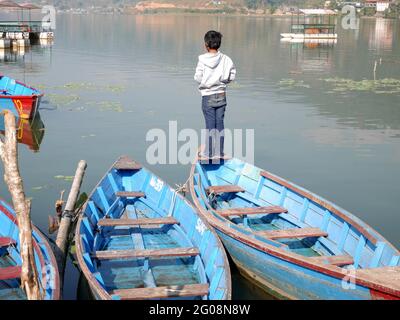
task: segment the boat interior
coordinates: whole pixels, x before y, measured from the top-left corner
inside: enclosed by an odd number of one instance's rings
[[[40,93],[36,90],[26,86],[8,77],[0,75],[0,95],[21,96],[29,96],[37,94],[39,94]]]
[[[88,201],[80,227],[83,255],[87,266],[98,282],[114,299],[182,299],[223,299],[227,289],[225,264],[222,246],[217,242],[216,235],[211,232],[198,217],[192,206],[161,180],[145,169],[135,168],[127,162],[119,163],[105,176]]]
[[[400,256],[398,251],[381,236],[353,215],[337,207],[299,187],[285,181],[242,161],[235,159],[231,159],[218,165],[207,163],[197,163],[194,179],[195,190],[203,206],[214,214],[217,219],[228,224],[232,229],[273,246],[299,255],[304,259],[324,264],[345,268],[369,269],[383,267],[394,267],[400,265]]]
[[[14,211],[4,201],[0,200],[0,300],[26,300],[26,295],[24,290],[20,287],[21,269],[22,264],[18,246],[19,238],[19,233],[14,215],[10,213]],[[33,235],[35,255],[35,260],[38,274],[44,284],[43,288],[45,291],[45,299],[50,299],[54,297],[55,293],[53,284],[55,280],[53,275],[59,271],[51,267],[51,265],[47,263],[50,259],[48,249],[44,243],[41,235],[35,230],[33,230]]]

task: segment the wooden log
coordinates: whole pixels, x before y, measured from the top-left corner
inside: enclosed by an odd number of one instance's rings
[[[123,300],[138,300],[163,298],[182,297],[188,297],[203,296],[208,295],[209,288],[209,284],[192,284],[190,285],[174,286],[151,288],[120,289],[112,291],[111,294],[112,295]]]
[[[69,242],[69,236],[71,224],[75,208],[75,205],[79,195],[80,189],[87,165],[86,161],[81,160],[78,165],[74,178],[63,214],[57,235],[56,242],[55,254],[60,274],[60,287],[62,293],[63,285],[63,280],[65,268],[66,257],[68,252]]]
[[[0,237],[0,248],[5,247],[9,247],[7,246],[15,244],[15,241],[13,239],[6,237]]]
[[[196,248],[173,248],[171,249],[162,249],[140,250],[123,250],[97,251],[91,256],[100,260],[109,260],[141,258],[149,258],[186,257],[195,256],[199,254],[199,250]]]
[[[121,226],[121,227],[125,226],[129,227],[130,226],[151,225],[169,225],[178,224],[179,222],[175,219],[171,217],[166,217],[166,218],[144,219],[102,219],[98,222],[98,226],[105,227],[117,227]]]
[[[8,280],[20,278],[21,276],[21,267],[17,266],[10,266],[12,267],[0,268],[0,281],[4,280]]]
[[[32,235],[32,227],[30,215],[30,208],[31,202],[27,200],[24,192],[23,181],[20,175],[18,160],[18,150],[16,120],[14,115],[8,111],[4,111],[5,133],[5,137],[4,142],[0,140],[0,156],[4,165],[4,180],[7,185],[12,198],[13,207],[16,213],[19,230],[20,252],[22,262],[21,273],[21,286],[24,290],[27,296],[28,300],[43,300],[43,294],[40,289],[40,285],[35,260]]]
[[[338,266],[340,267],[354,264],[354,260],[351,256],[347,255],[340,255],[336,256],[324,256],[310,257],[309,259],[315,262],[332,265]]]
[[[289,211],[288,210],[282,207],[278,206],[268,206],[266,207],[256,207],[240,208],[236,208],[219,210],[215,211],[220,215],[224,217],[237,216],[252,215],[263,214],[267,215],[268,214],[277,214],[286,213]]]
[[[267,231],[263,231],[255,232],[258,234],[266,237],[270,239],[285,239],[296,238],[319,237],[327,237],[328,233],[323,231],[318,228],[295,228],[293,229],[275,230]]]
[[[234,193],[245,192],[245,189],[241,188],[240,186],[234,185],[226,185],[224,186],[212,186],[206,189],[207,193],[210,194],[212,193],[215,194],[219,195],[225,193]]]
[[[126,198],[143,198],[145,197],[145,193],[141,192],[134,192],[120,191],[122,192],[117,192],[116,195],[117,197]]]

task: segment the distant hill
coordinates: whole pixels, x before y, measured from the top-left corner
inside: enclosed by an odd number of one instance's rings
[[[138,4],[144,6],[155,6],[174,7],[178,8],[182,7],[187,8],[202,8],[223,7],[242,8],[253,9],[269,7],[277,7],[281,5],[294,6],[320,6],[324,4],[326,0],[146,0],[142,1],[136,0],[31,0],[31,2],[42,4],[52,4],[60,9],[80,8],[101,7],[134,7]]]

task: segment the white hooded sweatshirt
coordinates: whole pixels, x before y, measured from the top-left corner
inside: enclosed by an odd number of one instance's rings
[[[222,93],[226,91],[227,84],[234,80],[236,76],[236,69],[231,59],[227,56],[220,52],[215,53],[206,53],[199,56],[199,60],[194,78],[199,84],[199,89],[202,96],[206,96],[218,93]]]

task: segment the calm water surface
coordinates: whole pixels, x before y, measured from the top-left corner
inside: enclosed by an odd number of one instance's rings
[[[282,18],[195,16],[58,16],[55,42],[51,47],[41,44],[24,53],[0,52],[0,72],[41,88],[46,94],[40,114],[46,128],[40,152],[34,153],[24,144],[20,149],[20,162],[27,195],[33,198],[32,217],[42,230],[47,230],[47,217],[54,212],[54,204],[61,190],[70,188],[68,177],[73,175],[78,161],[84,158],[89,164],[82,190],[89,192],[113,161],[121,154],[127,154],[144,163],[148,144],[145,140],[146,132],[153,128],[168,129],[168,120],[177,120],[179,129],[188,128],[202,129],[203,123],[199,95],[192,77],[198,54],[202,53],[202,37],[206,31],[213,28],[221,30],[224,35],[223,51],[232,57],[238,67],[238,81],[230,88],[227,126],[231,128],[255,128],[255,161],[258,166],[269,170],[327,198],[350,211],[374,227],[400,248],[400,212],[398,208],[400,172],[400,88],[399,82],[384,80],[379,88],[371,86],[374,64],[378,60],[376,75],[377,79],[400,79],[400,26],[398,21],[369,19],[361,21],[360,30],[339,30],[338,44],[321,46],[281,43],[279,34],[288,30],[290,21]],[[190,170],[188,166],[170,165],[150,168],[173,185],[186,181]],[[234,272],[234,298],[269,298]],[[71,263],[66,274],[66,298],[72,299],[77,296],[78,273]],[[7,189],[1,183],[0,196],[10,200]]]

